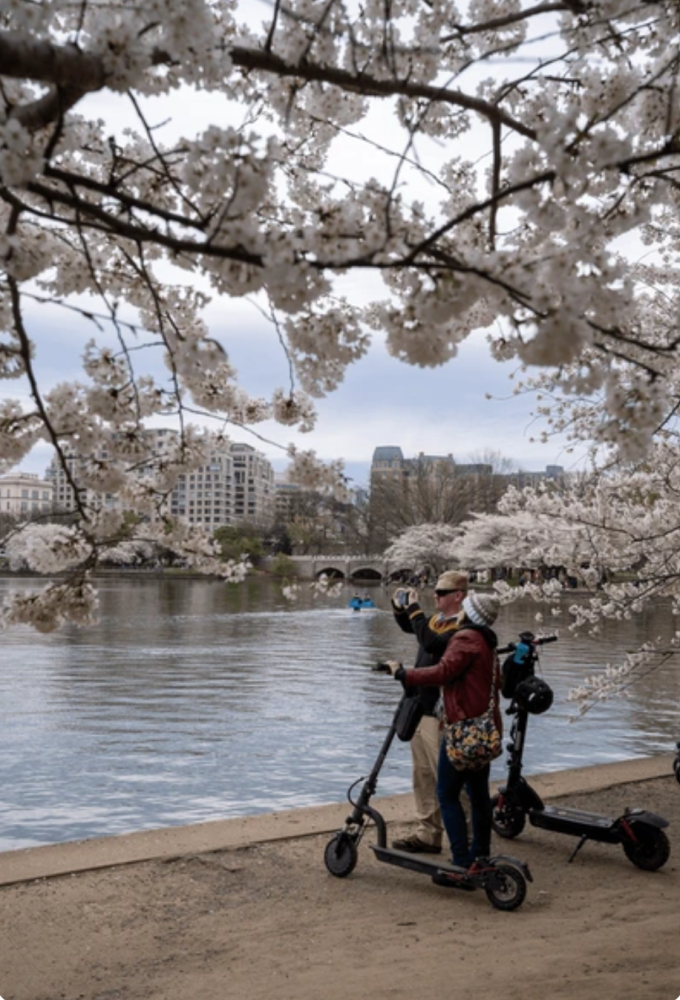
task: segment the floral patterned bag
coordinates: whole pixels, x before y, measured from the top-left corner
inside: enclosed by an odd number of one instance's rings
[[[502,738],[494,719],[494,686],[492,682],[489,706],[481,716],[450,723],[444,725],[447,758],[456,770],[478,770],[485,766],[502,754]]]

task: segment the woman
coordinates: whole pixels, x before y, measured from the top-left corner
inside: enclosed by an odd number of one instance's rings
[[[497,637],[491,628],[498,614],[499,602],[495,595],[471,592],[463,602],[460,623],[439,663],[430,668],[406,669],[401,665],[393,674],[407,686],[434,685],[442,687],[446,723],[480,716],[487,710],[493,693],[495,721],[500,733],[502,725],[498,702],[500,678],[496,655]],[[446,750],[446,741],[442,739],[440,748],[437,791],[444,825],[451,844],[453,864],[468,868],[478,859],[486,859],[490,852],[492,810],[489,791],[489,764],[479,769],[457,770],[449,761]],[[471,802],[473,835],[470,846],[465,812],[460,802],[460,794],[464,785]]]

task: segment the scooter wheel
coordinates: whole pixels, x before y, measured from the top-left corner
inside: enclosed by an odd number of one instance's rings
[[[512,839],[518,836],[524,829],[526,818],[525,812],[521,807],[510,805],[506,802],[500,807],[499,802],[501,797],[497,794],[491,798],[492,812],[492,826],[497,835],[505,839]]]
[[[494,874],[490,883],[485,888],[486,895],[493,906],[497,909],[505,911],[511,911],[517,909],[524,901],[527,889],[526,879],[520,870],[510,865],[497,863],[494,867]]]
[[[352,838],[345,832],[340,832],[333,837],[327,845],[324,854],[325,865],[329,873],[339,878],[347,877],[355,869],[358,858],[358,852],[356,844]]]
[[[639,868],[648,871],[656,871],[664,865],[670,856],[670,844],[667,836],[663,830],[655,827],[643,827],[638,824],[633,827],[637,842],[623,841],[623,849],[628,859]]]

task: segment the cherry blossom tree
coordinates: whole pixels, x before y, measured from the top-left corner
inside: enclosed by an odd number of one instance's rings
[[[624,621],[662,599],[668,604],[668,635],[650,635],[640,648],[629,650],[618,662],[609,664],[604,672],[587,678],[570,696],[584,712],[599,700],[624,691],[680,651],[680,518],[678,500],[680,493],[680,452],[674,437],[658,435],[645,462],[598,469],[572,483],[566,480],[558,490],[547,485],[508,490],[495,515],[478,515],[464,526],[458,544],[458,556],[477,566],[519,565],[541,569],[559,566],[578,581],[581,593],[577,601],[554,579],[514,589],[501,581],[494,586],[505,603],[528,597],[547,603],[558,614],[561,602],[568,600],[573,632],[586,632],[597,641],[605,620]],[[538,614],[549,625],[549,615]]]
[[[460,527],[440,522],[434,522],[412,526],[405,530],[385,551],[385,559],[394,566],[419,570],[426,566],[430,567],[438,574],[445,569],[460,566],[457,550],[457,541],[461,534]]]
[[[69,568],[61,589],[6,612],[6,620],[35,620],[45,627],[70,614],[66,597],[70,585],[81,621],[93,603],[88,576],[103,551],[125,539],[130,524],[87,501],[88,492],[118,492],[138,514],[145,533],[181,546],[209,573],[218,568],[210,543],[167,517],[162,504],[180,471],[200,465],[211,443],[190,421],[210,414],[221,432],[273,418],[284,426],[313,427],[313,399],[333,390],[376,335],[406,363],[429,367],[448,361],[472,330],[487,328],[493,356],[558,371],[553,388],[576,399],[600,394],[605,404],[598,439],[639,457],[677,405],[667,375],[677,362],[680,123],[679,62],[680,10],[674,0],[538,0],[536,4],[436,1],[274,0],[262,28],[252,28],[232,0],[31,2],[0,0],[0,376],[26,388],[0,403],[0,454],[6,467],[18,463],[38,441],[48,441],[67,472],[69,453],[87,458],[76,480],[77,523],[36,546],[35,569]],[[209,305],[251,295],[272,323],[290,364],[290,383],[260,400],[242,390],[225,344],[208,326]],[[47,387],[41,377],[41,310],[61,310],[93,331],[78,380]],[[156,419],[173,419],[180,431],[176,450],[158,459],[146,447],[143,428]],[[166,123],[186,100],[216,100],[210,126],[179,131]],[[347,276],[357,271],[383,282],[367,306],[347,296]],[[309,452],[292,455],[303,479],[333,478]],[[91,110],[98,94],[113,98],[125,125],[114,127]],[[148,359],[161,356],[164,373]]]

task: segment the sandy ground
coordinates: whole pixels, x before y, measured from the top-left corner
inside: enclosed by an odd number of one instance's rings
[[[680,787],[670,776],[562,800],[608,814],[618,814],[626,805],[643,805],[670,819],[671,859],[661,871],[649,874],[632,866],[619,847],[587,844],[571,865],[567,863],[573,839],[529,828],[514,843],[496,842],[495,847],[529,862],[535,880],[521,909],[509,914],[492,909],[482,892],[468,894],[435,887],[427,878],[376,862],[365,839],[356,871],[346,880],[328,876],[322,859],[327,835],[136,864],[13,885],[0,889],[2,936],[0,947],[0,992],[5,1000],[250,1000],[383,1000],[479,1000],[480,996],[500,1000],[676,1000],[680,993],[678,918],[680,914]],[[392,836],[410,829],[402,824],[391,829]]]

